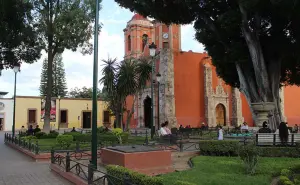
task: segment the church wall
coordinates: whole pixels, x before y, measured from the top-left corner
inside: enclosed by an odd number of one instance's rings
[[[284,88],[284,106],[285,114],[289,126],[292,126],[296,124],[300,125],[300,98],[299,100],[300,92],[300,88],[296,86],[288,86]]]
[[[202,59],[208,55],[204,54],[190,52],[174,52],[174,76],[175,94],[176,116],[178,125],[182,124],[183,126],[187,125],[191,125],[193,127],[199,127],[201,123],[205,121],[204,96],[204,75],[203,70]]]
[[[249,126],[253,126],[254,124],[254,122],[252,118],[252,114],[250,108],[246,99],[245,97],[241,92],[242,108],[242,114],[244,118],[244,121],[248,123]]]
[[[132,105],[134,102],[134,97],[132,96],[128,96],[126,99],[126,109],[131,111]],[[135,112],[132,116],[130,122],[130,128],[136,128],[137,126],[137,119],[133,118],[135,117],[134,114],[138,115],[137,114],[137,112]],[[123,123],[127,124],[127,114],[125,114],[127,113],[123,114]],[[134,111],[137,111],[137,109],[135,106]]]

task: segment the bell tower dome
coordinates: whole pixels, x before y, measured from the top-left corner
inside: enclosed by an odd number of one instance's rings
[[[134,58],[141,56],[144,52],[144,50],[150,43],[155,42],[154,35],[154,27],[152,22],[146,18],[139,14],[135,14],[130,21],[127,22],[127,26],[126,27],[123,31],[124,31],[124,41],[125,57],[136,57]]]

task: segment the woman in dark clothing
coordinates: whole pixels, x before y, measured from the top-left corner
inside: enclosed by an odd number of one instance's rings
[[[279,136],[282,144],[285,144],[283,145],[287,144],[288,138],[289,133],[288,128],[285,122],[281,122],[279,126]]]
[[[27,135],[29,135],[29,136],[34,134],[34,130],[32,125],[30,125],[27,131]]]
[[[265,120],[263,123],[263,128],[259,129],[258,132],[259,133],[271,133],[271,129],[269,128],[268,127],[267,123]]]

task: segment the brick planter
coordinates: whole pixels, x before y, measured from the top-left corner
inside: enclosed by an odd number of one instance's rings
[[[166,150],[156,151],[141,152],[127,153],[109,149],[105,148],[103,148],[101,154],[101,159],[103,164],[106,165],[118,165],[147,175],[155,175],[167,173],[175,171],[174,170],[172,164],[172,162],[171,151]]]
[[[51,154],[49,153],[45,153],[37,154],[37,155],[29,151],[14,144],[7,142],[5,144],[10,147],[26,155],[31,158],[35,161],[37,162],[46,161],[50,161],[51,157]]]

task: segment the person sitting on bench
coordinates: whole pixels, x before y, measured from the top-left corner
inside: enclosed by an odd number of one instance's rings
[[[168,121],[166,121],[166,122],[161,124],[160,132],[162,136],[171,135],[171,132],[169,128],[168,127]]]

